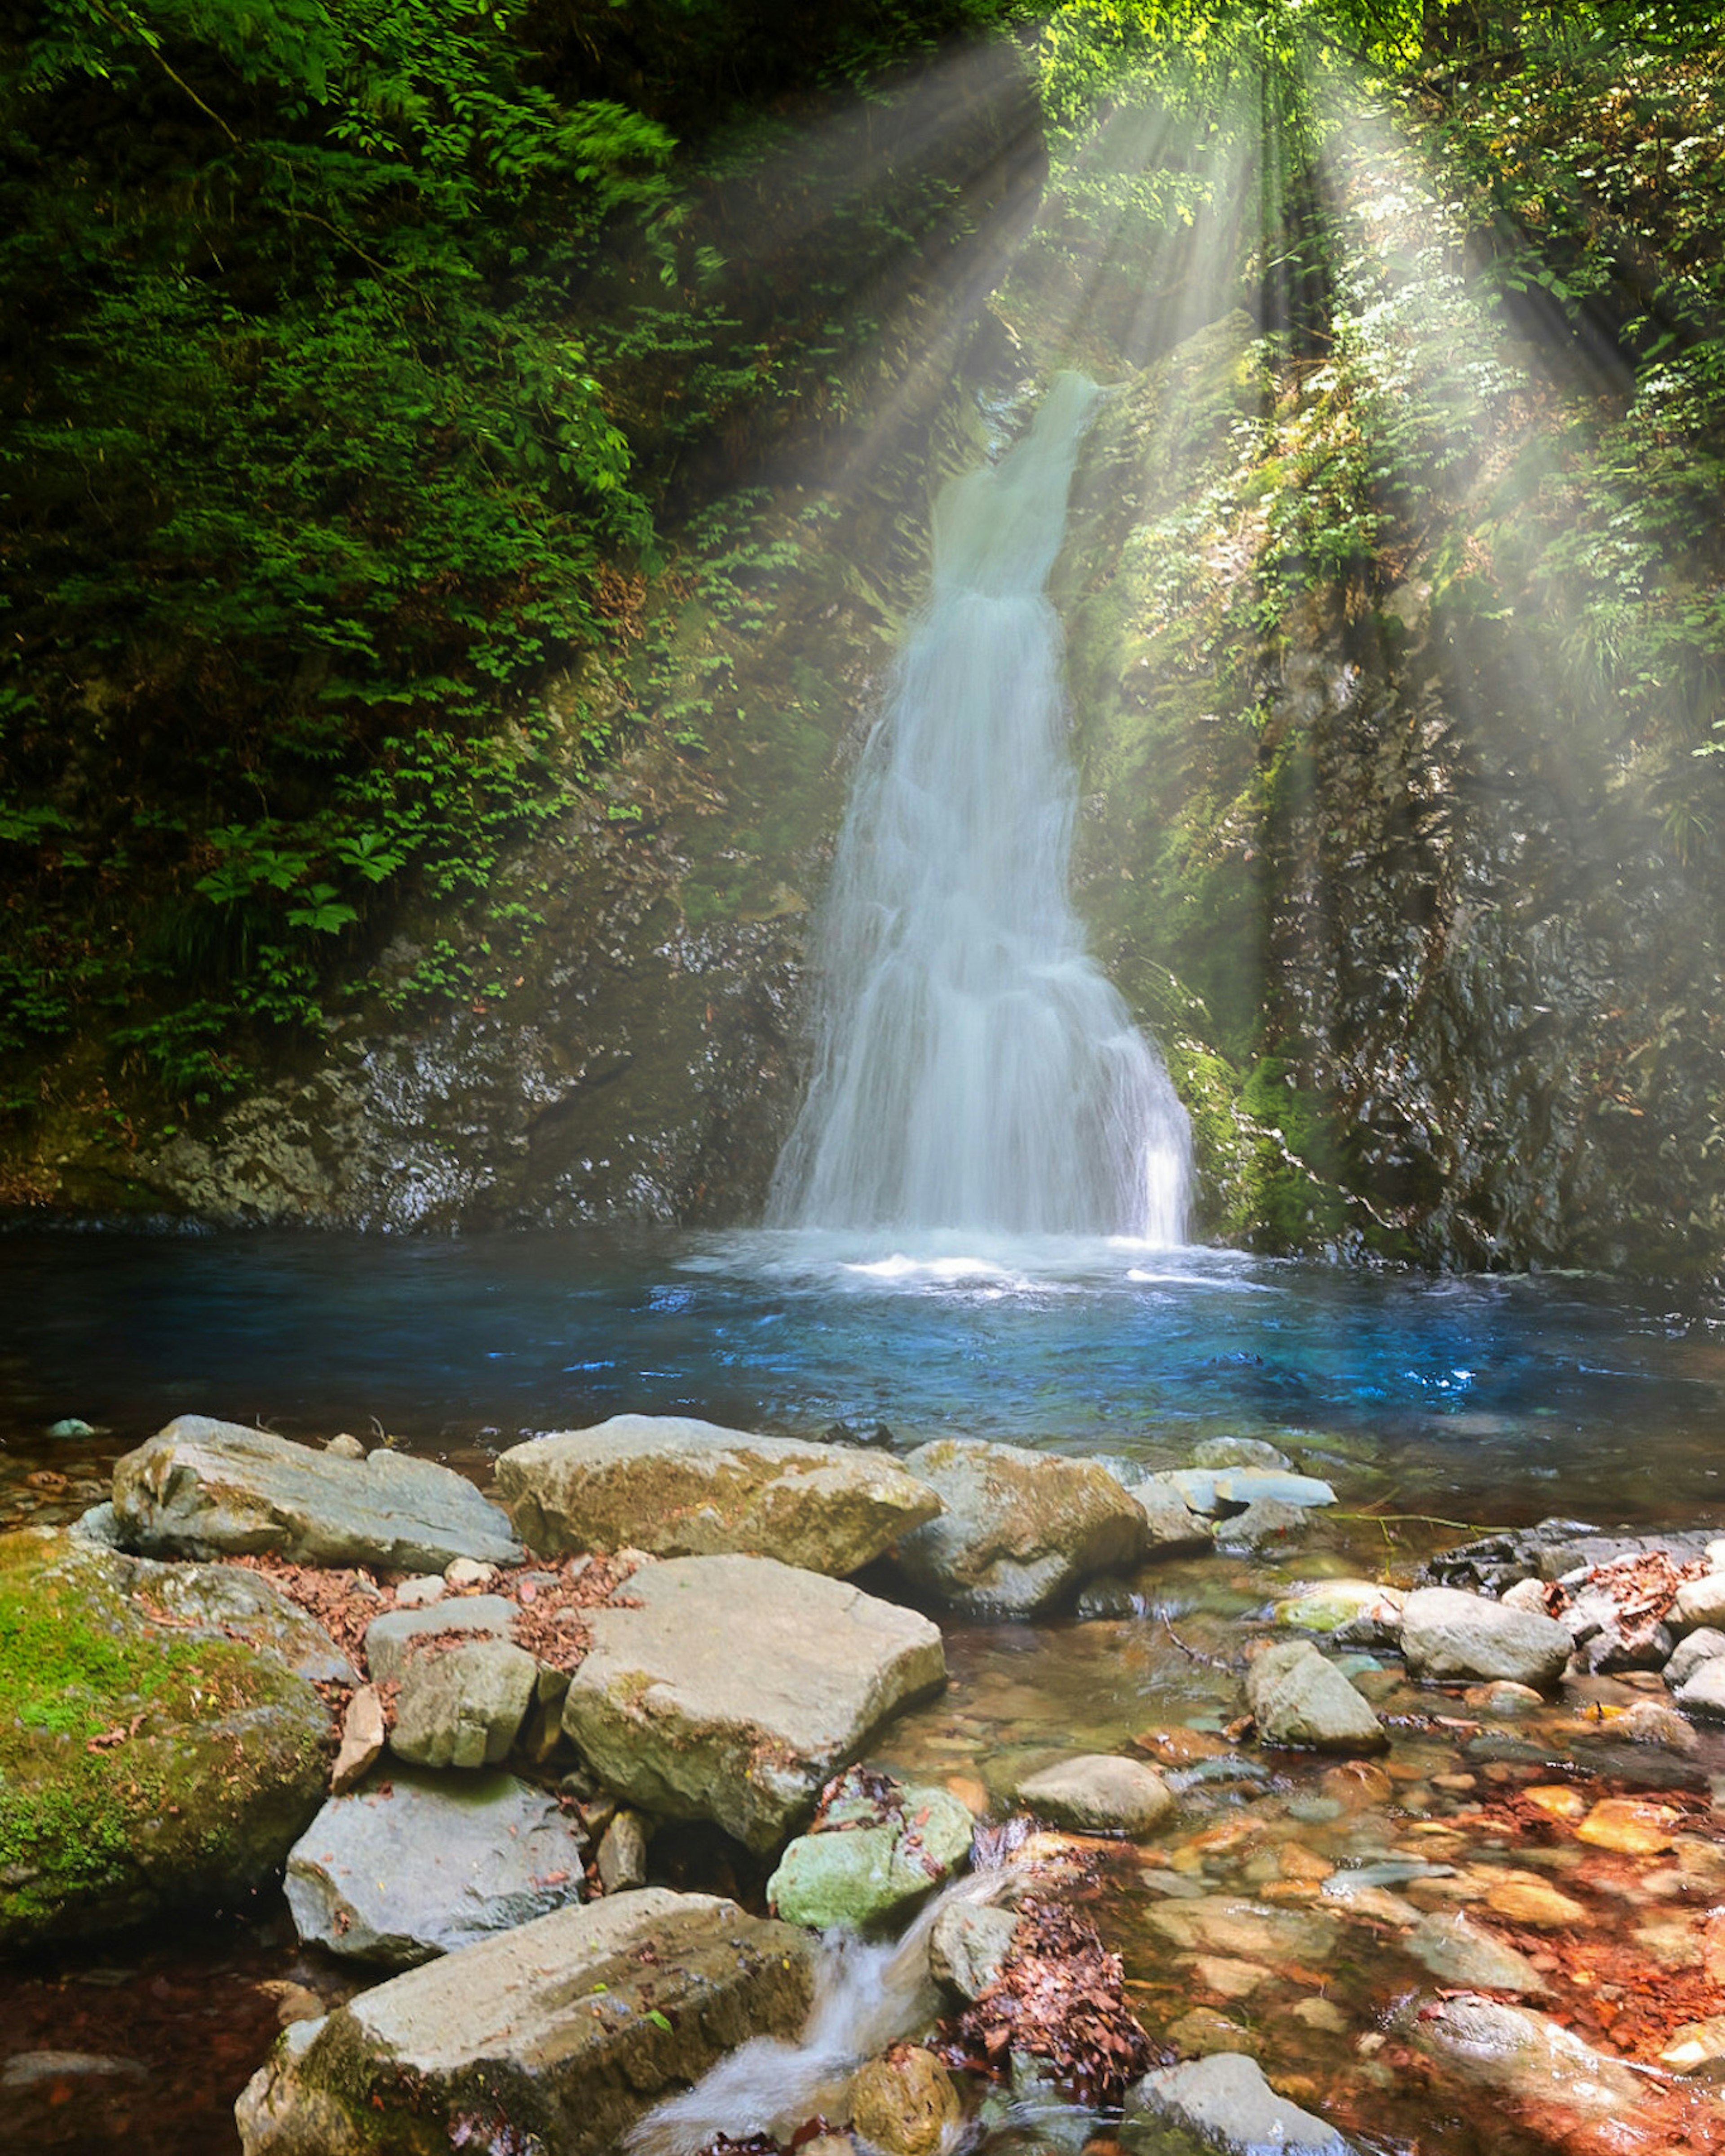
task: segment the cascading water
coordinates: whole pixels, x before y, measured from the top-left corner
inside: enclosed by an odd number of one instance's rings
[[[1076,450],[1100,391],[1081,375],[1058,375],[1030,431],[1006,457],[947,485],[934,510],[933,591],[902,652],[894,693],[867,746],[840,838],[818,949],[821,985],[814,1080],[774,1178],[768,1220],[778,1226],[1122,1235],[1167,1245],[1183,1240],[1190,1154],[1189,1122],[1158,1058],[1086,949],[1067,891],[1076,788],[1065,744],[1061,629],[1045,587],[1062,540]]]

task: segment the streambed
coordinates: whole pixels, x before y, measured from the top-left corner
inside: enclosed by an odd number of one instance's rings
[[[1717,1526],[1725,1346],[1718,1314],[1584,1279],[1430,1280],[1101,1243],[902,1249],[853,1237],[566,1235],[450,1242],[49,1234],[0,1240],[0,1504],[8,1523],[81,1510],[118,1454],[182,1409],[266,1422],[308,1437],[376,1420],[396,1439],[475,1474],[521,1431],[583,1424],[624,1408],[684,1411],[798,1435],[885,1423],[901,1445],[946,1430],[1172,1466],[1208,1435],[1267,1436],[1337,1486],[1341,1505],[1293,1552],[1164,1561],[1140,1577],[1130,1615],[948,1630],[949,1691],[886,1732],[878,1758],[893,1770],[988,1790],[1044,1751],[1138,1748],[1182,1785],[1178,1826],[1098,1866],[1092,1905],[1152,2034],[1255,2050],[1270,2073],[1371,2146],[1453,2156],[1519,2149],[1494,2097],[1420,2063],[1394,2022],[1397,2004],[1431,1979],[1406,1948],[1410,1922],[1466,1905],[1546,1969],[1551,1998],[1596,2043],[1696,2016],[1713,1998],[1706,1914],[1725,1894],[1725,1860],[1709,1807],[1725,1740],[1707,1732],[1685,1758],[1609,1743],[1609,1720],[1657,1680],[1604,1678],[1538,1712],[1405,1687],[1394,1656],[1356,1675],[1398,1728],[1386,1765],[1344,1768],[1229,1748],[1221,1732],[1241,1710],[1237,1664],[1277,1594],[1298,1579],[1364,1571],[1405,1574],[1466,1523],[1521,1524],[1554,1512],[1639,1527]],[[0,1982],[0,2044],[7,2052],[69,2051],[131,2060],[142,2072],[46,2071],[7,2091],[9,2115],[44,2149],[234,2150],[228,2107],[272,2035],[285,1984],[339,1998],[354,1976],[298,1950],[277,1907],[261,1905],[195,1936],[122,1942]],[[1676,1813],[1666,1847],[1640,1855],[1590,1844],[1526,1793],[1571,1782],[1570,1758],[1588,1761],[1587,1798],[1636,1792]],[[1531,1879],[1579,1908],[1559,1939],[1541,1928]],[[49,1439],[46,1425],[69,1414],[97,1426],[90,1438]],[[1241,1919],[1239,1902],[1276,1911],[1284,1931]],[[1038,2145],[1003,2128],[999,2149]]]

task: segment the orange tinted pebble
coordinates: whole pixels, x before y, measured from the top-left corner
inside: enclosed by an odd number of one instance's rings
[[[1645,1800],[1624,1798],[1605,1799],[1594,1805],[1576,1830],[1579,1838],[1593,1845],[1628,1855],[1656,1855],[1671,1848],[1681,1815],[1670,1808]]]

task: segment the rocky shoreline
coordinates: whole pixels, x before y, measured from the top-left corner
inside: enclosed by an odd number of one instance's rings
[[[686,1419],[634,1416],[525,1441],[497,1460],[494,1501],[454,1471],[342,1437],[320,1449],[186,1415],[118,1463],[110,1499],[68,1527],[0,1535],[0,1642],[11,1711],[0,1722],[0,1943],[14,1954],[120,1932],[281,1881],[300,1938],[352,1969],[344,2004],[305,1996],[237,2111],[246,2156],[480,2146],[509,2151],[860,2149],[907,2156],[963,2148],[1359,2148],[1386,2077],[1427,2076],[1502,2107],[1527,2148],[1601,2153],[1624,2119],[1649,2147],[1725,2148],[1725,1917],[1710,1929],[1725,1874],[1712,1731],[1725,1712],[1725,1543],[1699,1532],[1615,1539],[1566,1521],[1445,1550],[1411,1578],[1311,1577],[1272,1595],[1206,1655],[1159,1620],[1195,1663],[1194,1711],[1112,1750],[972,1748],[959,1720],[914,1769],[878,1763],[947,1681],[949,1637],[1076,1608],[1099,1636],[1144,1624],[1146,1585],[1219,1558],[1275,1574],[1335,1492],[1267,1444],[1214,1440],[1168,1474],[950,1438],[899,1457],[854,1444],[763,1439]],[[1321,1969],[1349,1927],[1407,1971],[1394,2015],[1362,2030],[1329,2000]],[[1349,2049],[1348,2082],[1287,2072],[1244,2002],[1309,1977],[1291,2024]],[[1601,1893],[1653,1914],[1633,1931],[1657,2011],[1576,1959]],[[1163,1965],[1132,1979],[1102,1938],[1127,1902]],[[773,2100],[724,2086],[761,2042],[777,2046]],[[838,2010],[846,1942],[886,1963]],[[694,1834],[705,1877],[658,1853]]]

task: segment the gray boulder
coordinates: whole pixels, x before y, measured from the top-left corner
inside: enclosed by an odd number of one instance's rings
[[[1538,1688],[1550,1687],[1561,1676],[1572,1650],[1568,1631],[1547,1617],[1458,1589],[1440,1587],[1418,1589],[1408,1595],[1402,1611],[1402,1649],[1410,1675],[1435,1679],[1506,1680]]]
[[[1342,1672],[1307,1640],[1295,1640],[1274,1645],[1255,1657],[1247,1671],[1247,1695],[1260,1740],[1268,1745],[1357,1755],[1385,1749],[1389,1737],[1370,1706]]]
[[[1673,1697],[1686,1711],[1712,1720],[1725,1718],[1725,1656],[1707,1657],[1693,1665],[1688,1674],[1676,1687]]]
[[[1725,1656],[1725,1633],[1712,1627],[1701,1627],[1686,1634],[1677,1644],[1663,1671],[1666,1685],[1676,1691],[1707,1661]]]
[[[559,2156],[614,2156],[631,2125],[661,2096],[687,2087],[723,2055],[757,2035],[790,2036],[803,2020],[812,1994],[809,1938],[790,1926],[750,1917],[728,1901],[647,1889],[587,1906],[564,1909],[432,1961],[360,1994],[331,2015],[290,2028],[235,2106],[244,2156],[443,2156],[461,2145],[554,2148]]]
[[[182,1415],[116,1465],[112,1499],[125,1545],[147,1555],[200,1558],[270,1551],[295,1561],[325,1565],[361,1565],[409,1572],[438,1571],[458,1556],[507,1563],[523,1556],[504,1515],[463,1477],[435,1463],[382,1448],[356,1460],[207,1417]]]
[[[1353,2156],[1352,2144],[1327,2122],[1277,2094],[1252,2058],[1238,2053],[1222,2051],[1150,2072],[1128,2092],[1127,2116],[1150,2115],[1173,2121],[1213,2149],[1260,2156],[1281,2151],[1283,2156]]]
[[[287,1856],[285,1894],[300,1939],[345,1957],[401,1968],[430,1959],[581,1900],[585,1835],[545,1794],[506,1774],[449,1779],[398,1768],[388,1779],[328,1802]]]
[[[539,1666],[532,1656],[511,1640],[480,1637],[414,1655],[403,1666],[389,1748],[400,1758],[424,1766],[472,1769],[500,1764],[511,1749],[536,1693]]]
[[[898,1708],[942,1688],[947,1674],[940,1633],[927,1619],[841,1582],[765,1559],[739,1555],[665,1560],[637,1571],[622,1590],[632,1606],[606,1605],[588,1614],[592,1646],[572,1681],[563,1709],[563,1730],[605,1784],[632,1804],[662,1817],[711,1819],[753,1850],[769,1851],[810,1811],[819,1789]]]
[[[400,1675],[413,1656],[417,1643],[455,1631],[509,1640],[519,1605],[505,1596],[480,1594],[453,1598],[424,1607],[397,1607],[375,1618],[365,1630],[364,1648],[368,1672],[373,1681],[381,1683]]]
[[[1096,1465],[1002,1445],[946,1438],[922,1446],[907,1456],[905,1466],[939,1495],[946,1510],[901,1540],[896,1556],[910,1579],[960,1610],[982,1617],[1019,1617],[1051,1609],[1094,1574],[1129,1568],[1146,1551],[1149,1539],[1143,1511],[1112,1475]]]
[[[1017,1799],[1029,1810],[1055,1824],[1082,1832],[1122,1831],[1130,1836],[1149,1833],[1173,1811],[1174,1799],[1162,1776],[1138,1761],[1116,1755],[1080,1755],[1032,1774],[1018,1783]]]
[[[854,1447],[751,1435],[692,1419],[624,1414],[588,1430],[546,1435],[513,1447],[498,1458],[496,1486],[524,1542],[542,1555],[633,1546],[663,1556],[752,1553],[833,1576],[846,1576],[884,1553],[901,1535],[935,1517],[941,1507],[936,1493],[888,1457]]]
[[[1189,1506],[1178,1486],[1168,1476],[1159,1474],[1130,1484],[1127,1491],[1144,1514],[1149,1548],[1152,1553],[1207,1546],[1212,1539],[1213,1522]]]

